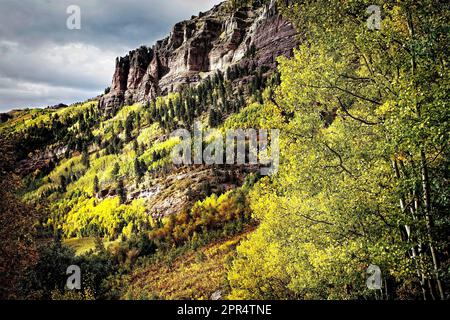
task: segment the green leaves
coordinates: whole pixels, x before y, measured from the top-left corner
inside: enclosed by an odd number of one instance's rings
[[[402,286],[418,286],[421,280],[417,274],[430,278],[428,292],[437,292],[438,280],[428,272],[439,267],[431,262],[432,251],[424,248],[431,236],[440,244],[447,236],[427,226],[424,211],[448,227],[442,219],[444,212],[439,200],[446,192],[439,187],[445,178],[436,173],[446,169],[448,146],[448,111],[448,73],[442,73],[442,65],[448,65],[448,54],[444,50],[446,37],[436,22],[449,14],[430,7],[431,1],[415,4],[386,3],[382,7],[382,31],[368,30],[365,24],[365,3],[361,1],[336,1],[308,1],[293,5],[285,12],[305,37],[292,59],[280,58],[281,84],[276,99],[282,114],[293,113],[290,120],[281,124],[281,171],[270,181],[262,178],[252,193],[251,206],[260,223],[258,230],[240,247],[230,277],[234,297],[243,298],[297,297],[304,298],[347,298],[373,297],[373,293],[365,287],[365,269],[370,264],[376,264],[382,268],[384,280],[399,283],[382,294],[389,297],[400,295]],[[443,9],[448,5],[439,1],[432,4]],[[433,173],[428,177],[423,170],[429,166]],[[272,261],[283,266],[274,268]],[[436,187],[431,187],[430,181],[435,181]],[[426,198],[423,190],[430,190]],[[420,256],[412,258],[419,250]]]

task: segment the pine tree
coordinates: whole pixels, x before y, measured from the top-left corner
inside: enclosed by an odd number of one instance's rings
[[[116,162],[114,165],[112,172],[112,175],[115,177],[117,177],[119,173],[120,169],[120,165]]]
[[[136,126],[138,129],[139,131],[141,127],[141,116],[139,112],[136,114]]]
[[[65,176],[64,175],[60,175],[60,185],[62,192],[65,192],[66,190],[67,184],[67,180]]]
[[[82,159],[81,161],[83,165],[87,168],[91,167],[90,166],[89,155],[87,151],[88,150],[84,150],[82,153]]]
[[[211,107],[208,118],[208,123],[210,127],[215,127],[216,125],[216,111],[212,108]]]
[[[126,201],[126,191],[125,191],[123,179],[121,177],[118,182],[116,191],[118,196],[119,196],[120,204],[124,204]]]
[[[93,185],[93,190],[94,194],[98,194],[100,190],[99,189],[99,180],[97,175],[95,175]]]
[[[138,181],[142,178],[143,174],[142,167],[142,165],[137,156],[134,161],[134,168],[135,174],[138,179]]]
[[[125,124],[125,132],[126,142],[128,142],[132,140],[132,138],[133,124],[135,119],[135,115],[134,112],[131,112],[126,119]]]

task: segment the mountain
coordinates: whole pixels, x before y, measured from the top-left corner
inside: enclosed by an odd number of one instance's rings
[[[229,68],[235,65],[243,66],[248,64],[254,69],[264,67],[272,70],[276,64],[276,58],[281,55],[290,56],[297,43],[296,32],[292,24],[280,16],[275,1],[268,3],[251,6],[243,6],[234,11],[227,2],[223,2],[208,11],[176,24],[169,36],[156,42],[151,48],[143,46],[130,52],[125,56],[116,59],[116,66],[109,93],[103,96],[99,103],[102,108],[120,107],[125,104],[129,105],[138,102],[146,102],[174,91],[178,91],[185,85],[193,85],[218,70],[224,72]],[[234,87],[240,86],[247,79],[234,79]]]
[[[171,163],[168,133],[179,127],[190,128],[196,118],[211,128],[223,124],[229,116],[240,111],[248,102],[261,100],[264,88],[276,80],[276,58],[281,55],[290,56],[297,43],[295,27],[281,16],[274,1],[267,3],[231,7],[229,2],[224,2],[207,11],[175,25],[170,35],[149,48],[143,46],[116,60],[116,67],[109,92],[84,104],[58,108],[48,108],[44,110],[18,111],[6,115],[2,120],[13,119],[3,124],[4,130],[24,127],[25,133],[20,139],[22,145],[17,156],[16,172],[25,178],[36,173],[55,177],[32,192],[31,198],[49,197],[64,200],[67,194],[55,195],[55,179],[61,181],[61,174],[54,174],[68,160],[79,157],[80,153],[86,153],[85,157],[96,157],[101,160],[110,155],[122,155],[133,144],[136,159],[115,160],[119,165],[129,168],[121,176],[128,201],[145,198],[147,212],[153,215],[168,216],[188,209],[196,200],[200,200],[213,193],[220,193],[243,185],[246,174],[258,170],[254,165],[221,167],[197,166],[176,167]],[[93,179],[95,175],[102,176],[102,172],[83,171],[73,172],[65,167],[64,189],[78,189],[77,181]],[[104,179],[100,178],[99,189],[95,197],[101,201],[117,195],[116,176],[107,175]],[[133,166],[143,167],[139,181],[135,182]],[[45,127],[47,123],[52,124],[50,128]]]
[[[158,259],[151,272],[157,279],[165,268],[168,257],[177,256],[181,269],[174,274],[170,268],[165,271],[165,279],[174,278],[175,293],[170,295],[164,289],[164,297],[187,297],[178,276],[186,273],[184,261],[190,261],[187,271],[208,264],[212,269],[194,280],[195,297],[208,298],[221,286],[228,256],[234,254],[236,245],[255,228],[247,196],[259,177],[259,164],[229,165],[174,165],[170,152],[177,141],[168,134],[177,128],[192,129],[194,122],[200,122],[205,130],[215,128],[222,129],[238,127],[248,113],[250,121],[260,121],[263,95],[272,95],[272,88],[280,82],[276,58],[282,55],[290,57],[297,43],[295,27],[281,16],[274,1],[252,1],[252,5],[233,6],[231,0],[220,4],[208,11],[176,24],[169,35],[149,48],[142,46],[117,59],[111,86],[104,94],[84,102],[66,106],[62,105],[40,109],[17,110],[1,115],[0,132],[12,141],[1,146],[9,160],[1,165],[11,164],[5,172],[20,177],[23,184],[17,191],[23,201],[43,210],[38,224],[40,241],[44,243],[56,235],[80,255],[96,249],[94,238],[102,238],[111,255],[108,259],[122,266],[140,259]],[[119,296],[137,289],[141,284],[126,281]],[[213,258],[198,262],[196,256],[217,250]],[[215,279],[205,288],[203,278]],[[112,297],[109,291],[100,296]]]
[[[175,26],[171,34],[150,48],[142,47],[117,60],[111,87],[102,95],[81,103],[37,109],[16,110],[0,115],[0,298],[67,299],[278,299],[448,300],[450,287],[449,204],[449,72],[448,29],[441,24],[449,18],[448,1],[425,1],[412,7],[401,2],[375,6],[362,1],[295,1],[230,0]],[[81,290],[68,290],[76,284],[76,270],[81,270]],[[380,31],[373,25],[375,20],[382,18]],[[182,148],[185,161],[177,161]]]
[[[128,201],[146,199],[146,211],[152,215],[167,216],[184,211],[197,200],[201,200],[212,193],[219,193],[242,185],[247,174],[257,170],[253,165],[223,167],[195,166],[176,167],[171,163],[168,133],[179,127],[190,128],[195,119],[202,121],[205,126],[216,127],[224,123],[229,116],[236,113],[250,102],[262,100],[262,90],[276,79],[276,58],[281,55],[290,56],[297,43],[295,27],[280,15],[275,1],[239,6],[233,9],[229,2],[223,2],[208,11],[176,24],[169,36],[159,41],[151,48],[143,46],[116,60],[116,67],[109,92],[83,104],[66,107],[14,112],[5,115],[4,129],[24,130],[20,140],[22,145],[18,149],[16,170],[23,178],[36,173],[55,177],[32,192],[31,198],[49,197],[64,200],[67,194],[55,195],[55,180],[62,180],[61,175],[53,173],[67,161],[78,157],[82,152],[87,157],[103,158],[112,155],[123,156],[131,146],[136,154],[136,159],[118,160],[119,165],[129,168],[121,175]],[[65,167],[64,189],[78,189],[77,182],[103,175],[103,173],[83,170],[73,172]],[[110,175],[100,180],[96,199],[103,200],[117,195],[116,177]],[[142,177],[136,184],[132,161],[143,167]],[[181,185],[174,189],[173,184]]]

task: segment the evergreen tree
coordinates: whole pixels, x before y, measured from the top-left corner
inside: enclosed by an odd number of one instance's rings
[[[119,173],[120,169],[120,165],[116,162],[114,165],[112,172],[112,175],[115,177],[117,177]]]
[[[134,168],[135,174],[139,182],[143,175],[142,164],[138,158],[136,157],[134,161]]]
[[[128,142],[132,140],[132,138],[133,124],[135,120],[135,116],[134,112],[131,112],[127,117],[125,123],[125,138],[126,142]]]
[[[117,195],[118,195],[120,200],[120,204],[124,204],[126,201],[126,191],[125,191],[123,179],[119,179],[116,190]]]
[[[93,183],[93,190],[94,194],[98,194],[100,190],[99,189],[99,180],[97,175],[95,175]]]
[[[89,155],[87,151],[88,150],[84,150],[82,153],[82,159],[81,161],[83,165],[87,168],[91,167],[90,166]]]

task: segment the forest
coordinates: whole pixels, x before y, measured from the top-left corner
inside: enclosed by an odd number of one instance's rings
[[[105,111],[95,99],[65,107],[14,111],[5,122],[0,122],[0,298],[10,299],[208,299],[219,291],[221,299],[330,300],[448,300],[450,296],[450,226],[449,149],[450,115],[449,40],[450,2],[441,0],[407,1],[379,1],[381,20],[379,29],[368,28],[367,0],[308,0],[300,1],[278,1],[280,13],[296,27],[299,44],[291,57],[278,56],[276,71],[246,63],[213,72],[196,84],[143,103],[137,103]],[[195,121],[201,121],[206,129],[279,129],[280,157],[278,172],[271,176],[260,176],[258,168],[244,165],[174,165],[171,160],[171,151],[180,141],[169,134],[178,128],[192,129]],[[66,267],[77,264],[83,272],[80,290],[66,289]],[[367,285],[369,265],[380,269],[381,287],[374,289]],[[230,11],[251,4],[247,1],[229,1]],[[248,57],[257,54],[254,47],[248,50]]]

